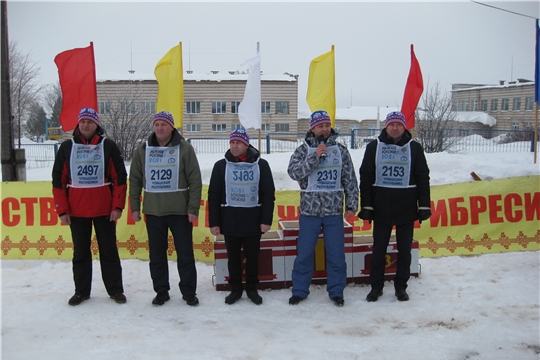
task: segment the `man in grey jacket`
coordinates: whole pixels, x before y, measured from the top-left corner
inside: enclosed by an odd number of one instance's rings
[[[346,267],[344,247],[344,230],[343,217],[353,217],[358,207],[358,185],[352,160],[346,147],[336,142],[337,135],[331,127],[331,121],[326,111],[319,110],[312,113],[310,121],[310,129],[306,134],[305,143],[297,148],[289,160],[288,173],[291,178],[299,182],[301,189],[299,232],[297,244],[297,253],[292,272],[292,296],[289,300],[289,304],[296,305],[307,297],[314,269],[314,252],[319,234],[322,227],[326,259],[327,281],[327,291],[330,298],[336,306],[344,306],[343,291],[346,285]]]
[[[143,207],[142,211],[146,216],[146,225],[149,243],[150,271],[156,296],[151,303],[155,305],[162,305],[169,300],[169,277],[167,252],[168,246],[168,231],[171,231],[177,256],[177,266],[180,279],[179,285],[183,300],[190,306],[195,306],[200,302],[196,296],[197,276],[193,248],[192,235],[193,223],[197,220],[200,206],[202,183],[199,165],[193,147],[175,130],[173,117],[170,113],[163,111],[154,115],[153,122],[154,133],[146,141],[137,148],[130,169],[130,187],[129,191],[132,219],[137,222],[141,220],[141,206],[140,195],[144,187]]]

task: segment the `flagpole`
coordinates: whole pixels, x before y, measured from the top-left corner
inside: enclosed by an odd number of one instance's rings
[[[261,154],[261,129],[259,126],[258,133],[258,149]],[[258,56],[260,52],[260,42],[257,42],[256,52]],[[262,83],[261,86],[262,88]],[[262,123],[261,126],[262,128]]]
[[[535,104],[536,109],[535,114],[535,127],[533,137],[534,143],[533,141],[534,151],[534,164],[538,163],[537,162],[538,142],[538,119],[539,105],[538,100]]]
[[[179,85],[183,87],[183,67],[182,65],[183,59],[182,42],[179,42],[180,50],[180,52],[182,55],[180,60],[179,63],[180,68],[182,77],[182,83],[180,84]],[[183,120],[180,129],[180,135],[183,136]],[[185,99],[181,98],[179,100],[182,105],[182,113],[183,111],[183,104],[184,100]],[[183,98],[183,92],[182,90],[181,95]]]

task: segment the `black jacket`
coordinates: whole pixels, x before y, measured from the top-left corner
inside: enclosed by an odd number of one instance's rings
[[[213,168],[208,190],[209,226],[212,227],[219,226],[221,234],[233,236],[245,236],[261,234],[260,228],[260,224],[272,225],[274,209],[275,193],[275,188],[271,171],[268,162],[261,158],[258,163],[260,171],[259,190],[259,206],[252,208],[248,208],[225,206],[221,206],[226,204],[225,183],[225,174],[226,160],[222,159],[216,162]],[[251,144],[247,150],[247,157],[246,162],[253,163],[260,157],[260,153]],[[233,156],[229,150],[225,153],[225,158],[231,162],[235,161]]]
[[[403,146],[410,142],[411,152],[411,171],[409,185],[416,185],[416,187],[406,188],[393,188],[374,186],[376,174],[376,164],[375,160],[377,147],[377,140],[373,140],[367,145],[362,164],[360,168],[360,188],[361,208],[368,207],[373,207],[373,212],[374,220],[392,224],[401,224],[414,221],[418,218],[418,207],[430,207],[430,195],[429,170],[422,146],[417,142],[412,140],[411,135],[409,131],[405,131],[402,138],[396,145]],[[393,140],[387,136],[386,129],[383,129],[378,139],[385,144],[393,144]]]

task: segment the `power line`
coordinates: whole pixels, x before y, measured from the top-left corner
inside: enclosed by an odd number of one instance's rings
[[[505,9],[479,2],[478,1],[470,0],[472,2],[481,5],[493,8],[499,10],[511,13],[517,15],[526,17],[534,19],[539,20],[539,18],[528,15],[523,14]]]

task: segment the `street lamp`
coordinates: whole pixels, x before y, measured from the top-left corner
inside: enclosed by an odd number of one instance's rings
[[[49,121],[51,120],[46,118],[45,123],[46,127],[45,132],[46,136],[46,140],[49,140],[49,134],[48,132],[49,124],[51,124],[53,123]]]

